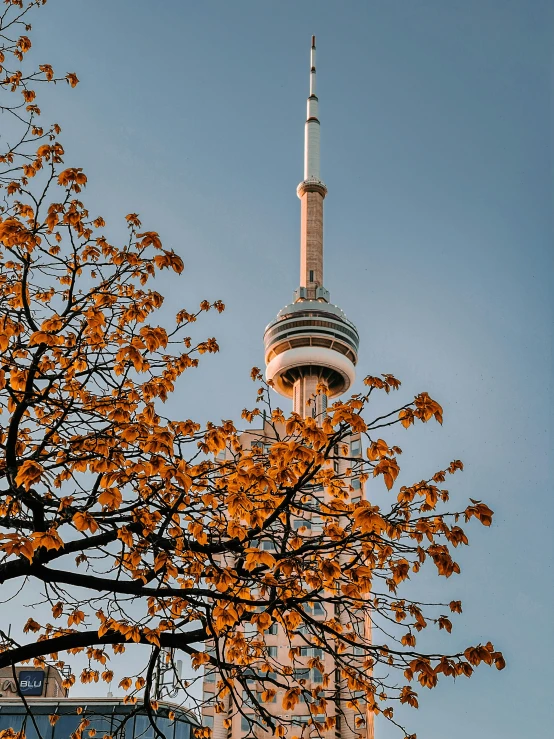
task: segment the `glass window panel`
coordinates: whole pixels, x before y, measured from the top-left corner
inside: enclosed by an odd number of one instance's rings
[[[135,718],[135,731],[134,729],[133,739],[155,739],[155,735],[154,730],[147,715],[137,715]]]
[[[175,735],[174,739],[190,739],[191,734],[190,731],[190,724],[184,721],[175,721]],[[213,724],[213,716],[205,716],[204,719],[205,723],[203,724],[212,728]],[[207,723],[208,719],[211,719],[211,725]]]
[[[251,717],[245,716],[241,716],[241,731],[244,732],[249,732],[251,728],[251,724],[249,718],[253,718]]]
[[[259,702],[272,703],[276,702],[277,697],[276,694],[271,698],[269,700],[265,700],[265,702],[262,697],[262,693],[261,691],[258,695],[258,700]]]
[[[243,702],[249,705],[253,704],[252,703],[252,699],[249,694],[248,691],[244,690],[242,692],[242,698]]]
[[[111,726],[111,730],[108,734],[115,735],[119,728],[122,724],[126,717],[121,710],[121,706],[116,707],[116,712],[112,715]],[[130,718],[123,727],[117,734],[117,739],[125,739],[126,735],[132,738],[133,732],[134,718]],[[63,739],[56,735],[53,739]]]
[[[24,715],[18,715],[11,713],[5,713],[3,711],[0,715],[0,730],[11,728],[15,731],[20,731],[23,726]]]
[[[267,652],[269,657],[276,658],[278,654],[278,650],[277,646],[271,646],[267,647]]]
[[[355,490],[359,490],[361,487],[361,482],[359,478],[354,478],[352,481],[352,486],[354,489]]]
[[[80,717],[76,715],[62,715],[54,726],[53,735],[54,739],[67,739],[77,728],[80,721]]]
[[[111,715],[87,715],[87,719],[92,723],[86,728],[85,734],[92,729],[96,729],[95,739],[101,739],[105,735],[110,735],[112,732],[112,728]]]
[[[202,717],[202,721],[204,727],[213,728],[214,724],[214,716],[208,716],[206,715]],[[178,739],[177,735],[175,739]]]
[[[258,631],[257,626],[256,624],[250,622],[246,622],[243,626],[244,633],[246,637],[250,637],[254,635],[257,635]]]
[[[53,732],[53,728],[50,724],[48,715],[33,714],[38,729],[38,733],[32,720],[29,716],[27,719],[26,727],[25,729],[26,739],[51,739]],[[52,713],[54,713],[54,709],[52,709]]]

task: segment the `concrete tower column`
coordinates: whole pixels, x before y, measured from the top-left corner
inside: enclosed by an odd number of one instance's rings
[[[307,288],[306,298],[311,299],[316,299],[316,289],[323,286],[323,201],[327,191],[323,183],[312,183],[304,181],[299,186],[297,191],[301,202],[300,270],[300,286]]]

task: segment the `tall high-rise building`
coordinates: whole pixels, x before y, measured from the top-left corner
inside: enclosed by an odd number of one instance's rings
[[[323,285],[323,201],[328,191],[320,176],[320,126],[316,88],[316,44],[313,36],[310,54],[310,87],[305,128],[304,178],[296,190],[301,202],[300,281],[291,304],[287,305],[267,327],[264,333],[266,376],[278,393],[293,400],[293,411],[302,416],[311,416],[319,421],[326,415],[328,399],[336,397],[347,391],[354,381],[359,341],[358,332],[339,307],[331,303],[329,292]],[[335,696],[335,703],[329,714],[337,719],[334,728],[324,728],[324,716],[314,716],[304,699],[291,711],[282,709],[282,690],[264,707],[275,716],[282,716],[288,725],[287,736],[318,737],[322,739],[373,739],[373,714],[368,711],[362,694],[353,696],[332,657],[316,646],[308,647],[300,632],[292,643],[279,625],[275,622],[264,636],[268,661],[281,665],[290,663],[290,648],[297,645],[299,653],[294,662],[292,679],[314,688],[324,683],[322,673],[306,664],[313,656],[322,659],[329,681],[324,694]],[[206,669],[203,687],[203,724],[212,728],[212,739],[242,739],[247,736],[270,737],[270,733],[253,724],[254,712],[246,693],[240,697],[219,699],[218,673],[212,669]],[[336,448],[333,463],[335,473],[349,478],[351,503],[359,502],[364,492],[355,458],[361,459],[362,441],[359,434],[352,434],[347,441],[344,459]],[[363,616],[334,607],[333,613],[328,613],[322,603],[314,602],[311,615],[315,619],[338,618],[367,640],[371,625]],[[258,448],[262,453],[274,434],[272,425],[266,422],[262,429],[252,429],[242,434],[240,442],[244,449]],[[320,536],[325,522],[315,510],[294,523],[299,536]],[[262,699],[262,690],[254,668],[248,687]],[[363,648],[353,648],[351,657],[352,661],[363,660]],[[273,549],[271,537],[257,542],[261,549]],[[321,486],[315,492],[316,498],[323,504],[326,494]],[[245,637],[259,638],[255,627],[250,631],[245,624]],[[219,700],[224,705],[224,711],[214,711],[214,703]],[[352,703],[353,697],[358,699],[358,705]],[[206,649],[214,649],[208,641]]]

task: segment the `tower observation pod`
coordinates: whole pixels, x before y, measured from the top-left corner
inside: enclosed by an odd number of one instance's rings
[[[320,123],[318,115],[318,98],[316,94],[316,43],[313,35],[310,56],[310,92],[307,102],[307,117],[305,125],[304,178],[296,190],[301,202],[300,262],[300,284],[294,294],[293,302],[282,309],[264,332],[266,377],[280,394],[293,399],[293,410],[300,415],[321,418],[325,415],[328,400],[347,391],[354,381],[359,341],[359,335],[353,323],[348,320],[341,309],[330,303],[330,296],[323,283],[323,202],[328,190],[320,177]]]

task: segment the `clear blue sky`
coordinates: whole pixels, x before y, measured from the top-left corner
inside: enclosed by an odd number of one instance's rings
[[[203,369],[184,378],[172,407],[174,414],[200,419],[236,418],[254,400],[248,369],[263,362],[262,336],[265,325],[290,298],[298,280],[299,204],[294,191],[302,176],[302,153],[310,35],[317,34],[323,177],[330,190],[325,205],[326,287],[361,331],[360,374],[394,372],[403,382],[403,398],[425,389],[445,406],[444,428],[421,428],[389,437],[404,447],[404,481],[417,481],[457,457],[466,463],[466,471],[450,483],[454,500],[483,499],[497,512],[492,530],[470,527],[471,546],[459,556],[463,574],[454,581],[423,579],[424,595],[431,601],[461,597],[466,607],[450,640],[434,641],[453,648],[490,639],[505,652],[508,666],[501,674],[483,667],[472,679],[421,692],[421,708],[408,716],[418,739],[516,739],[551,735],[552,571],[552,379],[553,171],[553,83],[554,7],[544,0],[463,0],[314,2],[91,0],[52,0],[34,18],[37,60],[52,62],[59,71],[76,71],[82,82],[74,92],[63,87],[49,94],[44,114],[61,122],[69,166],[83,166],[90,179],[87,200],[118,234],[124,214],[134,211],[186,260],[186,278],[159,284],[170,309],[193,307],[203,298],[224,300],[228,311],[198,324],[198,335],[217,335],[222,353],[202,360]],[[377,739],[399,736],[393,729],[379,722]]]

